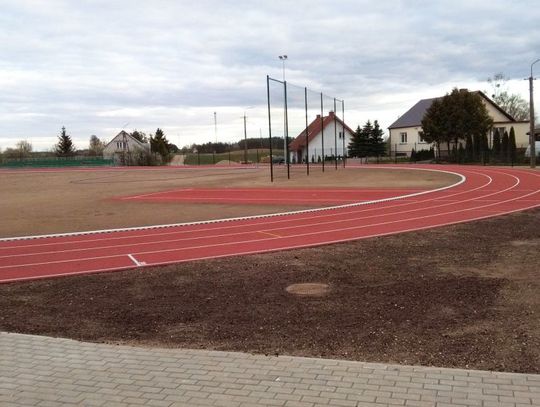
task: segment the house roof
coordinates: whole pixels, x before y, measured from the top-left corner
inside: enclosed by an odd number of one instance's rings
[[[390,129],[395,128],[411,127],[420,126],[423,118],[426,112],[435,100],[440,98],[431,98],[429,99],[423,99],[418,102],[400,117],[392,124],[389,127]]]
[[[149,148],[148,143],[143,143],[138,140],[130,135],[130,134],[123,130],[117,134],[105,147],[106,148],[114,142],[115,142],[120,138],[127,137],[132,143],[137,144],[141,147],[144,148]]]
[[[317,134],[321,133],[321,116],[317,114],[317,116],[308,126],[308,144],[315,138]],[[338,117],[333,112],[329,112],[329,116],[324,116],[322,122],[322,129],[326,128],[327,126],[335,120],[339,125],[344,127],[350,134],[355,132],[350,128]],[[300,149],[306,146],[306,130],[303,130],[289,145],[289,149],[292,151]]]
[[[421,126],[421,122],[426,112],[435,100],[442,99],[442,97],[436,97],[438,98],[423,99],[418,102],[410,109],[393,123],[389,127],[389,129],[411,127],[417,127]],[[511,115],[506,112],[497,104],[481,91],[473,91],[472,93],[478,94],[508,119],[508,121],[515,122],[516,120]]]

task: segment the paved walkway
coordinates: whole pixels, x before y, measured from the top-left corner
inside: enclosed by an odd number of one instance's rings
[[[452,406],[511,407],[540,406],[540,375],[530,375],[378,364],[281,356],[277,357],[256,356],[239,353],[170,349],[149,349],[77,342],[71,340],[15,334],[0,333],[0,406],[47,406],[70,405],[95,406],[273,406],[305,407],[324,406],[424,406],[443,407]]]

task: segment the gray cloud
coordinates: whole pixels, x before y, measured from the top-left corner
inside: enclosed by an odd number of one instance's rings
[[[452,86],[486,88],[485,79],[498,71],[519,80],[528,75],[529,63],[540,56],[540,12],[532,1],[516,1],[510,6],[501,0],[472,2],[463,0],[448,2],[412,1],[375,2],[369,1],[341,1],[335,4],[302,0],[297,2],[197,1],[92,1],[74,2],[66,0],[4,0],[0,20],[0,147],[12,147],[21,138],[31,139],[37,148],[46,149],[53,143],[62,125],[67,127],[80,148],[86,145],[91,134],[110,139],[125,124],[149,132],[160,126],[185,143],[213,140],[213,112],[218,111],[221,138],[231,140],[242,134],[240,117],[247,106],[255,106],[250,112],[250,130],[267,129],[265,75],[281,78],[281,64],[276,56],[285,53],[290,56],[286,64],[288,81],[346,100],[348,122],[352,127],[367,119],[378,119],[385,127],[420,97],[429,97],[449,91]]]

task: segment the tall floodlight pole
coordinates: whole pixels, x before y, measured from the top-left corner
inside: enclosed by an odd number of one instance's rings
[[[285,62],[288,58],[288,56],[286,55],[280,55],[278,56],[282,63],[282,69],[283,75],[282,77],[284,89],[284,150],[285,160],[288,165],[288,163],[289,159],[286,154],[287,154],[287,142],[286,127],[287,127],[286,120],[287,111],[286,113],[287,105],[286,97],[287,97],[286,91],[286,87],[285,83],[286,79],[285,74]]]
[[[530,167],[535,169],[536,165],[535,130],[534,101],[533,83],[534,79],[533,74],[533,66],[538,62],[540,62],[540,59],[536,59],[531,65],[531,68],[529,80],[530,102],[530,131],[529,135],[530,149]]]
[[[217,143],[217,112],[214,112],[214,126],[215,140],[216,145]]]

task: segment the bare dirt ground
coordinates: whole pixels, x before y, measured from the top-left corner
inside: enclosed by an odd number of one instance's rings
[[[0,330],[67,337],[83,340],[125,343],[150,346],[201,348],[272,354],[284,354],[397,363],[540,373],[540,209],[481,221],[422,231],[300,250],[203,261],[137,270],[0,285]],[[286,288],[299,283],[321,283],[329,286],[310,295],[314,286],[303,287],[298,296]]]
[[[287,180],[284,166],[275,166],[275,182],[271,185],[268,167],[256,169],[212,168],[200,169],[178,168],[122,169],[87,171],[0,171],[0,184],[2,188],[2,197],[0,201],[0,237],[7,237],[80,231],[184,222],[279,212],[279,211],[300,209],[307,206],[246,205],[224,204],[154,203],[121,201],[113,198],[124,196],[193,187],[220,188],[247,187],[289,188],[330,187],[424,188],[431,189],[455,182],[457,177],[447,174],[419,171],[400,171],[400,178],[396,177],[395,171],[372,169],[341,169],[328,168],[324,174],[319,168],[314,167],[310,176],[306,177],[304,168],[293,168],[291,179]]]

